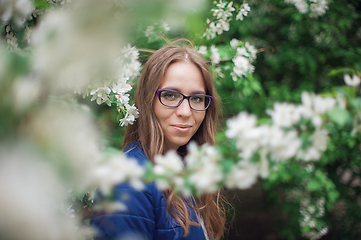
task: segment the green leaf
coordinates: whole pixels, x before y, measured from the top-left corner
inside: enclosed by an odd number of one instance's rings
[[[312,192],[315,191],[319,191],[321,187],[321,185],[318,181],[314,180],[311,180],[308,182],[307,189]]]
[[[327,114],[333,122],[337,123],[338,125],[342,127],[347,123],[350,118],[350,115],[348,111],[344,109],[338,108],[333,108],[327,112]]]

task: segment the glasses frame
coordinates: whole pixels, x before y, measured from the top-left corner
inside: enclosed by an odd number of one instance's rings
[[[167,107],[174,108],[175,108],[181,105],[182,101],[183,103],[184,99],[187,99],[188,101],[189,106],[192,110],[199,111],[204,111],[208,109],[212,102],[213,101],[213,97],[209,95],[201,94],[195,94],[187,96],[175,90],[167,89],[158,89],[157,92],[158,99],[161,104]],[[163,91],[167,91],[181,94],[183,98],[180,100],[176,106],[169,106],[165,104],[161,101],[161,94]],[[189,99],[190,97],[194,97],[192,96],[203,96],[211,98],[208,104],[205,108],[205,109],[200,110],[192,108]]]

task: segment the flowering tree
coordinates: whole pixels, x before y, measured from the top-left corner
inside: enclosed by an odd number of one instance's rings
[[[78,218],[92,203],[94,188],[98,186],[111,201],[112,186],[126,180],[135,188],[142,189],[146,182],[154,181],[162,190],[171,186],[187,195],[213,192],[222,187],[233,189],[248,189],[259,179],[263,179],[265,189],[274,200],[294,207],[298,213],[290,216],[291,221],[295,219],[299,231],[285,234],[290,239],[301,236],[317,240],[327,233],[334,223],[327,218],[336,204],[351,203],[359,214],[361,207],[347,197],[359,196],[360,157],[361,99],[359,95],[360,75],[358,62],[350,68],[335,68],[330,73],[348,85],[322,91],[322,95],[304,91],[289,99],[268,97],[262,76],[262,66],[257,66],[257,56],[270,55],[275,46],[259,44],[256,48],[250,40],[242,41],[240,26],[247,26],[246,19],[252,16],[251,3],[221,0],[213,5],[207,19],[192,16],[194,9],[202,13],[205,4],[202,0],[189,2],[185,9],[183,2],[173,1],[140,5],[134,2],[108,0],[104,4],[97,1],[23,1],[9,0],[0,2],[0,17],[3,30],[0,52],[0,122],[0,172],[0,188],[6,197],[0,206],[1,219],[0,234],[8,238],[51,239],[65,238],[80,239],[88,236],[92,233]],[[197,51],[209,60],[220,95],[226,100],[231,96],[233,101],[224,105],[226,131],[218,135],[218,146],[189,144],[185,167],[175,151],[156,157],[154,166],[150,164],[143,168],[111,146],[116,144],[102,142],[103,136],[94,119],[102,114],[89,108],[89,101],[104,106],[95,109],[116,109],[116,121],[117,128],[133,123],[139,115],[132,99],[132,90],[141,69],[141,65],[151,53],[180,32],[195,41]],[[274,1],[283,4],[279,11],[290,12],[293,18],[317,19],[327,15],[332,6],[326,1]],[[196,23],[203,22],[204,31],[196,33],[174,23],[174,17],[186,15]],[[104,201],[98,206],[108,211],[124,211],[123,204]],[[147,15],[155,23],[151,25],[139,20],[149,8],[157,9],[162,17]],[[251,104],[256,107],[253,114],[245,112],[246,105],[256,97],[269,104]],[[27,231],[15,231],[21,222],[26,222]],[[32,216],[41,211],[38,221],[33,221]],[[140,25],[128,27],[130,19]],[[276,7],[269,3],[266,7],[276,12]],[[271,192],[284,193],[284,199]],[[350,194],[342,192],[343,188],[354,192]],[[347,224],[357,224],[360,218]],[[25,202],[23,192],[29,197]],[[173,17],[166,14],[175,11]],[[339,186],[345,182],[351,186]],[[172,22],[176,31],[172,32]],[[320,36],[322,42],[327,38]]]

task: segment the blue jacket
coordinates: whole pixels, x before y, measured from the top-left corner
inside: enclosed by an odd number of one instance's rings
[[[93,212],[90,223],[98,232],[94,237],[94,240],[103,239],[109,239],[126,240],[130,239],[163,240],[176,240],[180,239],[195,240],[205,240],[205,236],[201,226],[191,226],[188,235],[183,238],[184,232],[182,228],[170,214],[168,214],[165,206],[166,200],[161,192],[154,183],[149,183],[143,191],[138,191],[127,184],[120,184],[115,187],[115,199],[126,205],[128,209],[124,212],[115,212],[107,215],[104,211]],[[137,142],[133,142],[125,151],[128,156],[137,160],[142,165],[146,164],[147,159],[142,149]],[[198,222],[196,215],[193,210],[188,213],[194,221]],[[99,196],[95,199],[94,204],[99,200]]]

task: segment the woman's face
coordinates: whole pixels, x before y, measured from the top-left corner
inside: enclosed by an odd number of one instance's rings
[[[154,111],[164,133],[165,139],[164,152],[172,149],[176,150],[181,146],[186,144],[196,132],[204,119],[206,111],[196,111],[190,108],[189,104],[187,99],[184,99],[182,103],[177,107],[168,107],[161,104],[157,96],[156,95],[153,106]],[[186,96],[194,94],[206,94],[205,84],[200,70],[192,63],[182,61],[171,64],[166,71],[159,89],[166,89],[175,90]]]

